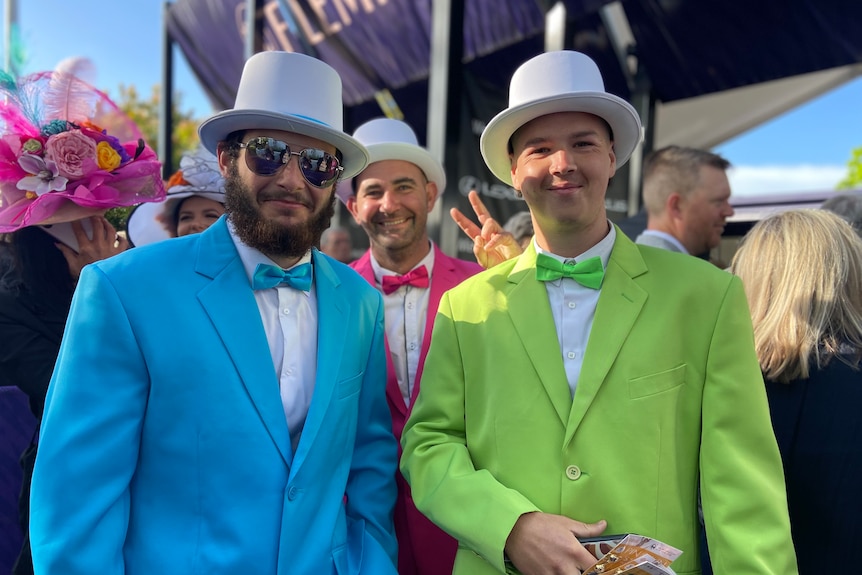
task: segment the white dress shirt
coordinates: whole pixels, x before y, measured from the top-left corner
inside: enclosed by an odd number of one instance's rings
[[[600,290],[584,287],[573,279],[564,277],[553,281],[544,282],[546,287],[557,333],[565,370],[572,397],[574,396],[595,315]],[[541,253],[565,263],[573,264],[598,255],[602,262],[602,266],[605,270],[615,241],[616,233],[614,226],[609,224],[609,233],[597,244],[572,260],[549,252],[535,245],[537,253]]]
[[[293,452],[297,448],[312,398],[316,379],[318,326],[316,293],[313,280],[311,289],[307,292],[281,284],[276,287],[253,291],[266,335],[276,377],[278,381],[282,405],[288,426]],[[272,260],[257,250],[245,245],[237,236],[229,222],[228,228],[251,284],[256,266],[260,263],[276,265]],[[296,265],[311,262],[311,253],[307,252]]]
[[[409,407],[420,357],[430,296],[430,284],[434,261],[434,249],[431,243],[428,254],[411,270],[424,265],[428,273],[429,288],[420,288],[412,286],[402,286],[388,296],[382,292],[382,276],[387,275],[402,275],[382,267],[371,254],[370,259],[377,289],[383,294],[385,328],[390,354],[403,400]]]
[[[689,254],[688,250],[683,245],[676,237],[668,233],[662,231],[656,230],[646,229],[640,234],[643,235],[652,236],[661,238],[670,243],[678,248],[678,251],[684,254]]]

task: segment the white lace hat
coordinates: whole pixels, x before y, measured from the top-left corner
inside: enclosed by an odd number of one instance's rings
[[[142,203],[135,207],[128,217],[127,226],[127,237],[137,247],[172,237],[169,228],[173,219],[173,215],[180,201],[191,196],[199,196],[225,204],[224,180],[220,172],[217,157],[201,146],[195,151],[182,157],[179,171],[171,178],[165,200],[157,203]]]

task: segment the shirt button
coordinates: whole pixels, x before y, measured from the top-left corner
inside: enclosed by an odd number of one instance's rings
[[[408,310],[409,309],[413,309],[413,304],[412,302],[408,302],[406,306]]]
[[[414,350],[415,350],[416,346],[415,343],[410,343],[409,346],[408,346],[411,351]]]
[[[573,481],[578,480],[581,475],[581,471],[576,465],[571,465],[566,468],[566,474],[567,478]]]
[[[574,352],[569,352],[568,351],[567,356],[569,359],[573,359],[576,357],[576,353]]]
[[[285,315],[289,315],[290,313],[290,312],[289,308],[285,308],[283,311],[283,312]]]
[[[568,302],[568,306],[571,310],[572,309],[576,308],[576,303],[574,302]]]

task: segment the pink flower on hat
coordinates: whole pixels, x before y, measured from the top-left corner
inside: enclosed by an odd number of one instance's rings
[[[155,153],[144,141],[139,128],[107,95],[66,71],[38,72],[0,85],[0,233],[9,233],[28,226],[66,222],[101,213],[110,208],[163,200],[165,193],[160,164]],[[112,133],[98,126],[107,122]]]
[[[80,178],[96,167],[97,149],[95,141],[85,135],[79,130],[70,130],[49,137],[46,143],[46,158],[55,162],[59,170],[59,174],[69,179],[75,179]],[[88,166],[86,160],[93,160],[94,163]]]
[[[60,176],[57,164],[51,160],[47,160],[35,155],[25,153],[18,159],[18,163],[29,175],[23,178],[17,182],[17,188],[28,192],[28,197],[37,197],[48,192],[65,190],[68,181],[66,177]],[[30,195],[35,193],[35,196]]]

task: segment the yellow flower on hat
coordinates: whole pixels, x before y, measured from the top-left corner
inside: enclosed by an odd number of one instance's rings
[[[112,146],[108,142],[102,141],[97,144],[96,149],[97,163],[100,169],[111,171],[117,168],[121,164],[122,158]]]

